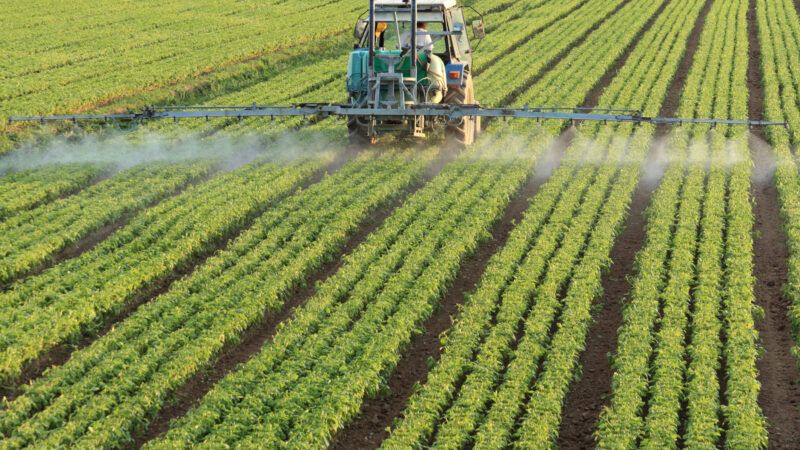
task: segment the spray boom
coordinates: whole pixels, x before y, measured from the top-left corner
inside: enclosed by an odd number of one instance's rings
[[[246,118],[268,118],[298,116],[339,117],[437,117],[452,121],[457,121],[465,117],[504,118],[541,120],[618,122],[639,124],[646,123],[672,126],[690,124],[696,124],[736,126],[779,126],[788,127],[786,122],[716,119],[646,117],[640,111],[588,108],[542,107],[506,108],[489,108],[476,105],[422,105],[400,109],[372,109],[343,104],[325,104],[307,103],[291,106],[221,106],[211,107],[177,106],[148,107],[140,112],[117,114],[90,114],[43,116],[15,116],[8,119],[10,123],[20,122],[97,121],[143,121],[163,119],[179,120],[183,119]]]

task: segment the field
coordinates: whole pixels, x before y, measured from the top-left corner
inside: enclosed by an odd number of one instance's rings
[[[169,2],[37,0],[4,4],[0,47],[0,194],[0,449],[37,448],[442,448],[681,448],[782,449],[800,446],[800,0],[463,0],[486,15],[488,35],[474,54],[475,95],[483,105],[584,107],[638,110],[645,116],[783,121],[788,126],[750,127],[733,125],[528,121],[488,121],[476,143],[464,151],[435,139],[413,142],[389,137],[367,150],[349,147],[346,122],[336,118],[231,119],[144,123],[131,126],[10,124],[7,116],[128,111],[151,105],[273,105],[345,101],[345,78],[354,22],[367,7],[365,0],[177,0]]]

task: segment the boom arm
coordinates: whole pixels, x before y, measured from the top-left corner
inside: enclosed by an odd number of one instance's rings
[[[508,108],[488,108],[477,105],[421,105],[404,109],[384,109],[366,108],[342,104],[324,104],[308,103],[291,106],[224,106],[210,107],[176,106],[149,107],[138,113],[110,114],[92,114],[44,116],[15,116],[8,119],[10,123],[19,122],[98,121],[140,121],[160,119],[175,119],[250,118],[254,117],[267,118],[294,116],[312,116],[327,117],[331,116],[390,117],[439,117],[453,121],[466,117],[506,118],[544,120],[650,123],[656,125],[706,124],[711,125],[754,126],[788,126],[785,122],[739,120],[695,119],[652,117],[643,116],[641,111],[587,108],[540,107]]]

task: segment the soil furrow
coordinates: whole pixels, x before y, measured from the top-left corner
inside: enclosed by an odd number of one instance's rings
[[[754,268],[756,277],[755,294],[757,303],[764,311],[764,318],[756,323],[764,353],[757,363],[761,388],[759,395],[759,403],[768,422],[769,447],[777,449],[795,448],[800,440],[800,390],[797,383],[800,378],[795,358],[791,353],[793,342],[788,310],[789,303],[781,291],[787,281],[789,252],[780,215],[780,203],[776,186],[774,182],[775,160],[762,129],[753,129],[751,133],[750,147],[754,165],[751,190],[755,200]],[[764,116],[764,103],[761,66],[761,55],[756,16],[756,1],[751,0],[748,15],[750,54],[748,77],[749,89],[749,117],[759,121]]]
[[[643,173],[633,197],[623,231],[618,237],[611,254],[612,265],[603,278],[603,294],[598,305],[581,360],[582,376],[567,395],[558,441],[558,448],[589,448],[594,446],[594,432],[603,406],[606,405],[611,394],[613,370],[609,358],[617,349],[617,331],[623,322],[622,310],[625,296],[631,291],[630,277],[634,275],[635,257],[646,241],[646,221],[645,212],[652,194],[657,188],[666,169],[665,138],[670,129],[660,128],[643,169]],[[666,98],[659,115],[670,117],[677,111],[680,94],[697,50],[703,25],[712,3],[707,1],[698,17],[688,40],[684,57],[668,90]],[[596,97],[587,97],[587,102],[597,101],[602,91],[595,93]],[[611,71],[606,76],[613,75],[617,71]]]
[[[558,448],[588,448],[594,445],[593,433],[601,410],[611,392],[611,382],[613,370],[608,357],[616,350],[617,340],[617,330],[622,324],[622,309],[623,299],[630,289],[630,277],[633,273],[635,256],[644,244],[646,235],[646,219],[644,213],[652,193],[657,187],[660,177],[642,178],[634,194],[627,221],[611,253],[612,264],[610,270],[603,278],[603,294],[590,331],[585,350],[581,358],[582,376],[579,382],[572,388],[567,396],[558,441]]]

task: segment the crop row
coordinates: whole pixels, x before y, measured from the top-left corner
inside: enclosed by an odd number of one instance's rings
[[[300,63],[288,61],[276,64],[281,70],[277,72],[271,68],[266,68],[264,74],[268,78],[264,81],[228,94],[216,95],[205,104],[276,104],[295,103],[301,101],[340,101],[342,93],[341,84],[345,62],[340,58],[328,59],[308,64],[299,55],[294,58],[301,58]],[[478,2],[477,7],[491,10],[498,9],[498,14],[509,19],[502,27],[497,27],[497,32],[506,34],[506,25],[520,24],[528,28],[527,35],[518,33],[515,39],[522,40],[532,33],[528,24],[532,14],[537,14],[536,19],[543,26],[551,18],[562,16],[575,8],[578,3],[567,5],[528,4],[512,5],[496,0]],[[213,121],[211,127],[201,121],[186,121],[182,123],[191,130],[207,133],[222,128],[227,128],[233,133],[240,134],[264,131],[273,138],[284,130],[304,125],[305,119],[296,118],[280,120],[278,127],[264,119],[240,120],[221,120]],[[486,43],[502,42],[503,46],[488,52],[482,51],[479,55],[491,60],[512,49],[515,40],[508,41],[493,34]],[[167,132],[171,135],[177,135],[186,132],[186,128],[156,124],[141,130],[145,132],[153,128],[162,133]],[[335,51],[343,52],[347,49],[346,45],[335,46]],[[491,63],[482,67],[491,67]]]
[[[525,2],[517,2],[501,11],[487,16],[487,28],[488,36],[484,42],[480,43],[479,49],[473,57],[475,74],[479,75],[498,59],[514,51],[518,46],[531,39],[565,17],[577,13],[586,2],[582,0],[570,0],[562,2],[552,3],[548,2],[535,8],[528,7]],[[477,7],[484,9],[487,5],[481,5]]]
[[[148,43],[161,35],[146,33],[163,28],[178,31],[175,25],[183,19],[182,15],[191,15],[191,9],[200,8],[201,13],[193,12],[198,22],[206,26],[215,24],[221,16],[233,16],[233,21],[248,17],[254,10],[240,5],[223,5],[210,1],[199,1],[193,4],[177,2],[159,7],[128,1],[110,3],[101,8],[90,2],[76,2],[68,8],[48,0],[32,2],[30,10],[9,8],[7,14],[12,23],[2,31],[2,37],[32,60],[41,60],[46,63],[47,53],[53,51],[70,51],[79,58],[103,56],[138,44],[129,41],[127,33],[136,30],[142,33],[140,43]],[[44,70],[59,66],[60,59],[54,59],[46,65],[32,65],[11,71],[8,76],[18,76],[21,71]],[[273,13],[303,14],[303,9],[271,2],[270,9]],[[52,30],[51,39],[31,39],[31,33],[41,27],[48,27]],[[64,16],[74,14],[81,19],[63,24]],[[107,41],[107,47],[89,45]],[[319,6],[319,2],[311,1],[310,6]],[[58,55],[63,59],[67,55]],[[37,14],[31,11],[44,12]]]
[[[757,0],[757,23],[762,53],[765,117],[770,120],[787,121],[790,129],[770,128],[767,133],[777,161],[775,180],[779,193],[781,209],[790,255],[788,261],[788,279],[783,293],[790,302],[789,313],[793,328],[795,344],[792,350],[796,357],[800,357],[800,175],[798,171],[796,147],[800,140],[800,74],[797,66],[790,66],[798,62],[798,50],[800,46],[800,19],[791,1],[769,1]]]
[[[284,299],[314,270],[337,253],[345,241],[375,208],[396,197],[418,177],[427,163],[426,157],[409,162],[401,155],[376,158],[363,157],[309,188],[288,198],[266,212],[225,250],[212,257],[191,276],[178,282],[167,292],[148,303],[108,334],[84,350],[74,353],[68,363],[51,371],[25,389],[25,394],[7,406],[7,410],[0,414],[0,430],[6,437],[5,448],[17,448],[32,443],[45,447],[65,445],[94,448],[117,447],[129,441],[131,434],[145,426],[162,407],[171,394],[190,378],[209,365],[220,350],[235,343],[244,331],[262,319],[265,313],[280,310]]]
[[[629,156],[635,162],[621,170],[617,166],[627,151],[625,135],[614,137],[614,127],[607,127],[593,138],[585,136],[567,152],[574,159],[608,159],[608,165],[575,167],[576,161],[564,163],[532,201],[537,208],[529,211],[521,224],[514,231],[508,245],[493,259],[476,292],[471,296],[444,343],[444,354],[423,385],[411,399],[403,419],[384,444],[388,449],[425,445],[431,438],[435,447],[457,448],[470,444],[483,448],[506,446],[512,441],[517,420],[524,415],[525,398],[540,363],[545,357],[549,332],[560,311],[559,292],[569,283],[589,283],[569,290],[570,307],[587,312],[596,292],[591,283],[599,284],[599,276],[638,177],[637,161],[642,159],[648,147],[646,135],[640,139]],[[632,92],[620,88],[627,84],[638,85],[630,79],[620,79],[606,91],[605,103],[629,103]],[[552,422],[540,421],[548,429],[529,431],[532,436],[540,436],[542,446],[554,431]],[[563,396],[533,395],[531,404],[546,407],[545,400],[561,403]],[[569,89],[538,89],[533,95],[569,96],[574,93]],[[589,36],[601,42],[611,41],[623,48],[636,33],[635,28],[628,40],[604,38],[601,34]],[[566,65],[574,54],[584,55],[592,44],[588,43],[566,57]],[[553,368],[546,372],[548,377],[571,379]],[[541,413],[537,418],[558,421],[560,414]],[[608,149],[609,155],[589,155],[594,148]],[[592,77],[582,81],[584,92],[590,88]],[[514,344],[520,329],[525,330],[523,339]],[[575,82],[563,75],[558,78],[568,85]],[[597,70],[596,80],[604,73],[602,64]],[[660,19],[670,24],[671,16]],[[557,205],[550,215],[550,209],[557,200]],[[639,51],[642,56],[653,53]]]
[[[224,380],[185,421],[200,420],[205,428],[179,424],[166,438],[188,443],[206,439],[212,444],[221,439],[244,438],[262,444],[270,439],[289,438],[312,445],[321,445],[357,412],[365,396],[374,394],[380,386],[380,379],[392,370],[411,336],[431,312],[449,281],[454,277],[465,254],[472,250],[508,201],[508,197],[527,175],[528,157],[521,166],[518,161],[495,160],[464,164],[451,170],[467,183],[460,192],[450,192],[457,183],[434,180],[430,186],[444,185],[448,192],[424,204],[439,215],[438,228],[426,229],[427,222],[416,222],[414,227],[397,227],[398,233],[409,228],[418,230],[417,238],[381,244],[373,258],[395,255],[389,270],[367,273],[364,261],[348,262],[335,277],[354,277],[349,284],[325,283],[339,294],[328,302],[342,301],[339,314],[312,306],[325,301],[324,288],[279,331],[277,336],[247,365]],[[37,382],[48,399],[40,401],[34,389],[10,404],[8,410],[22,409],[20,415],[8,414],[8,433],[16,437],[8,442],[23,442],[43,435],[53,445],[73,443],[102,446],[128,440],[130,433],[142,427],[181,381],[168,383],[163,374],[145,388],[139,382],[154,373],[151,365],[125,364],[126,358],[133,358],[157,339],[151,336],[136,348],[122,347],[120,359],[110,358],[92,370],[109,381],[124,372],[127,382],[92,401],[90,390],[99,383],[86,383],[62,396],[61,382],[81,384],[81,376],[57,378],[54,369]],[[162,358],[192,339],[195,328],[177,324],[175,337],[154,351],[152,363],[158,365]],[[636,180],[626,179],[608,217],[623,217],[625,200],[624,188]],[[196,373],[193,359],[181,370],[167,362],[160,373]],[[627,29],[618,28],[618,35],[631,40],[638,33],[628,17]],[[253,424],[252,408],[265,408],[264,424]],[[69,417],[76,417],[72,424],[51,433],[48,427]],[[378,301],[367,302],[371,297],[360,289],[381,289]],[[123,406],[115,403],[121,395],[142,394]],[[577,84],[585,91],[575,103],[579,105],[592,85],[584,81]],[[293,324],[303,316],[312,321],[313,329]],[[221,270],[219,274],[231,281],[236,272]],[[225,389],[253,394],[229,397]],[[295,416],[276,413],[272,408],[298,412]],[[41,411],[39,406],[52,399],[56,404]],[[647,3],[647,11],[655,12],[660,3]],[[610,40],[597,40],[586,45],[608,45]],[[230,403],[242,400],[244,407],[234,410]],[[446,209],[443,204],[458,199],[458,205]],[[317,410],[306,409],[318,399],[321,403]],[[614,58],[604,58],[600,65],[610,66]],[[649,15],[632,21],[643,26]],[[607,227],[604,231],[612,234],[616,227]],[[252,379],[255,374],[267,375],[262,379]],[[625,41],[613,43],[624,49]],[[97,321],[93,317],[80,326]],[[123,419],[125,426],[113,427]],[[184,432],[201,434],[184,437]],[[211,336],[201,344],[213,342]],[[450,232],[459,225],[459,233]],[[263,387],[252,392],[253,385]],[[599,68],[597,78],[605,71]]]
[[[346,259],[341,269],[318,288],[316,295],[282,326],[272,341],[238,371],[222,380],[203,400],[198,407],[179,420],[163,439],[155,441],[153,447],[171,448],[203,442],[210,446],[221,442],[270,446],[287,439],[305,448],[324,446],[333,433],[357,413],[365,396],[376,394],[382,375],[391,372],[405,346],[422,323],[432,312],[439,298],[458,272],[462,259],[478,245],[527,175],[531,157],[483,160],[480,156],[465,155],[417,193]]]
[[[676,155],[652,201],[648,216],[647,244],[637,256],[638,273],[633,285],[631,299],[624,309],[624,324],[620,330],[611,403],[601,417],[598,435],[600,448],[674,448],[681,439],[689,447],[715,447],[722,433],[719,372],[723,353],[740,363],[739,367],[726,366],[730,393],[736,395],[723,411],[728,421],[725,444],[734,448],[757,448],[766,445],[766,430],[756,400],[758,384],[755,378],[756,339],[752,328],[752,243],[746,219],[739,219],[736,229],[726,230],[738,215],[752,216],[751,208],[732,210],[731,206],[749,205],[749,159],[746,154],[746,134],[732,130],[732,143],[727,142],[728,129],[709,131],[706,126],[675,130],[669,148]],[[746,118],[747,102],[746,74],[748,55],[746,10],[748,1],[718,2],[711,7],[681,100],[679,115]],[[720,336],[730,336],[736,340],[723,343]],[[686,417],[685,425],[679,421],[683,410]],[[729,170],[728,161],[737,161]],[[725,322],[722,317],[736,317]]]
[[[271,164],[254,164],[214,178],[209,182],[188,188],[185,192],[143,212],[92,250],[13,286],[11,290],[0,294],[0,380],[7,381],[18,376],[27,363],[40,357],[43,353],[100,322],[106,316],[120,310],[143,290],[211,250],[230,233],[242,227],[247,221],[296,188],[299,183],[321,168],[322,162],[317,160],[281,167]]]
[[[21,360],[29,361],[36,358],[47,349],[67,338],[62,331],[57,337],[51,337],[41,340],[36,339],[35,349],[20,350],[24,356],[16,356],[14,351],[9,351],[9,358],[19,365],[18,370],[27,363]],[[138,282],[135,287],[128,290],[123,298],[114,301],[115,305],[125,304],[124,298],[129,298],[133,296],[145,286],[149,284],[149,280],[146,282]],[[72,317],[67,320],[72,324],[69,328],[70,332],[78,332],[74,329],[78,327],[82,328],[86,325],[82,319],[77,319],[77,325]],[[5,341],[10,350],[16,350],[14,347],[23,343],[18,342],[17,337],[10,337]],[[35,325],[29,323],[21,326],[26,330],[36,329]],[[26,342],[34,340],[32,337],[28,339],[21,337],[19,340]],[[62,298],[60,304],[66,305],[71,303]],[[15,335],[19,330],[10,330],[8,334]],[[52,312],[53,308],[48,304],[46,310]],[[53,336],[54,331],[49,329],[46,333]],[[32,292],[39,288],[31,288],[26,292]],[[16,319],[8,318],[9,323]],[[163,274],[168,273],[167,270],[159,273]],[[38,305],[33,308],[38,310]],[[14,296],[14,292],[9,295]],[[95,315],[93,311],[91,315]]]
[[[344,92],[342,83],[346,61],[341,55],[333,58],[324,58],[319,61],[290,67],[277,76],[270,76],[264,81],[233,92],[215,96],[202,104],[209,105],[282,104],[310,102],[332,102],[343,101]],[[188,131],[209,134],[221,129],[232,134],[248,134],[257,132],[274,139],[290,129],[297,128],[306,123],[307,119],[301,118],[279,119],[275,122],[261,118],[240,120],[236,119],[214,120],[210,125],[201,121],[182,121],[182,127],[177,127],[171,122],[167,123],[157,122],[140,130],[145,134],[153,130],[173,136],[180,136]],[[548,17],[562,15],[569,10],[574,9],[574,5],[569,8],[563,6],[521,5],[510,6],[498,0],[487,0],[475,6],[482,8],[504,7],[500,13],[503,17],[508,16],[509,21],[496,31],[505,33],[506,25],[520,23],[528,27],[529,14],[544,14]],[[512,41],[492,54],[499,55],[513,46]],[[493,33],[488,43],[503,41]],[[487,55],[483,48],[480,55]],[[517,39],[524,38],[517,33]],[[346,46],[340,50],[346,51]]]
[[[632,194],[637,184],[643,163],[651,144],[654,128],[645,125],[632,131],[630,125],[624,124],[615,128],[611,146],[627,146],[624,163],[620,167],[617,179],[579,262],[573,269],[572,280],[564,296],[557,327],[548,341],[540,341],[535,349],[545,355],[534,378],[535,382],[519,425],[517,446],[521,448],[541,448],[552,444],[558,435],[563,405],[571,382],[578,374],[580,355],[584,348],[589,329],[593,301],[601,290],[601,274],[610,262],[609,257],[616,235],[621,226]],[[684,53],[689,34],[704,2],[697,1],[678,4],[670,3],[641,39],[624,66],[598,102],[601,107],[619,107],[642,110],[646,115],[659,111]],[[549,330],[538,326],[529,318],[534,333],[545,338]],[[601,136],[605,127],[598,125],[587,127],[588,132],[597,127]],[[629,136],[627,143],[619,138]]]
[[[210,105],[261,104],[281,104],[309,102],[332,102],[343,101],[344,92],[342,85],[346,60],[341,57],[336,57],[291,69],[277,77],[241,90],[213,98],[204,104]],[[555,17],[561,16],[573,10],[582,2],[572,1],[566,4],[538,5],[534,7],[527,5],[506,5],[498,0],[487,0],[475,6],[482,9],[504,6],[498,14],[502,17],[493,17],[492,21],[507,19],[501,26],[490,26],[490,37],[477,55],[476,66],[482,69],[493,66],[496,59],[513,49],[515,41],[524,39],[535,31],[539,31]],[[214,129],[224,128],[229,132],[236,134],[262,132],[274,138],[285,130],[301,126],[306,120],[301,118],[279,119],[279,126],[263,119],[253,119],[241,120],[231,119],[214,121],[212,125]],[[171,130],[175,134],[184,133],[185,129],[175,129],[173,124],[158,124],[154,127],[161,132]],[[187,121],[182,123],[191,130],[207,129],[207,125],[202,122]],[[531,19],[536,19],[536,26],[531,30]],[[488,62],[483,65],[480,61]]]
[[[82,188],[88,185],[105,171],[102,166],[89,164],[68,164],[64,165],[52,165],[8,174],[0,178],[0,222],[22,211],[31,209]]]
[[[94,78],[103,75],[103,70],[97,70],[95,58],[101,57],[113,61],[121,59],[119,49],[109,42],[119,37],[130,46],[131,51],[139,51],[148,57],[156,57],[159,71],[158,77],[163,77],[163,67],[177,67],[184,62],[187,52],[180,52],[183,56],[176,62],[158,56],[160,49],[176,41],[175,36],[181,32],[169,28],[182,27],[188,22],[174,17],[193,13],[197,8],[178,3],[169,7],[177,8],[176,14],[165,13],[163,17],[173,17],[165,22],[156,16],[144,5],[124,9],[124,13],[113,15],[115,20],[91,22],[75,21],[80,30],[66,33],[70,36],[56,43],[50,35],[48,41],[34,44],[40,50],[54,47],[48,52],[57,54],[45,57],[45,65],[53,70],[67,70],[78,83],[89,83],[92,91],[85,98],[81,98],[71,81],[61,81],[68,84],[70,92],[39,93],[48,97],[43,102],[49,106],[42,113],[90,108],[98,101],[119,99],[120,104],[127,108],[135,108],[142,104],[167,101],[180,101],[169,97],[169,93],[158,89],[148,93],[142,93],[136,88],[127,87],[96,99],[96,86],[108,84],[104,80]],[[350,42],[349,33],[338,32],[331,38],[321,37],[314,33],[320,32],[318,25],[312,33],[308,31],[290,41],[291,48],[282,47],[269,60],[251,67],[231,68],[224,65],[202,66],[201,73],[205,73],[210,69],[220,70],[220,76],[210,79],[212,96],[238,89],[237,85],[247,86],[253,83],[246,79],[255,79],[248,71],[260,73],[270,81],[262,84],[255,89],[246,89],[251,95],[259,89],[280,92],[298,79],[285,74],[298,66],[306,65],[310,58],[318,59],[323,52],[329,51],[341,54],[346,51]],[[327,9],[333,6],[329,3],[312,4],[303,7],[280,5],[266,6],[277,17],[281,17],[280,26],[265,24],[259,19],[259,30],[269,30],[277,35],[287,33],[275,32],[275,28],[288,27],[295,33],[306,28],[290,22],[311,15],[326,16],[326,25],[332,22],[341,22],[347,25],[344,29],[349,31],[349,25],[360,10],[358,4],[352,3],[352,8],[336,3],[336,20],[332,20]],[[536,11],[548,12],[549,7],[541,2],[513,6],[497,0],[475,2],[479,8],[497,11],[499,15],[513,17],[517,23],[523,22],[524,15]],[[226,36],[238,33],[240,29],[248,27],[253,22],[249,16],[252,8],[247,7],[225,12],[226,22],[236,22],[236,33],[227,32]],[[220,26],[216,11],[219,6],[215,5],[203,19],[209,21],[209,25],[201,27],[204,31],[200,35],[193,33],[193,53],[205,54],[197,49],[196,40],[220,32],[214,28]],[[41,103],[31,91],[27,96],[7,103],[12,110],[6,111],[20,114],[29,111],[33,104],[26,106],[26,102]],[[191,89],[192,81],[184,76],[178,76],[162,81],[154,80],[149,89],[168,83],[181,82]],[[334,75],[328,70],[323,71],[324,77],[318,75],[302,78],[320,81],[334,77],[344,69],[344,62],[334,70]],[[312,96],[310,100],[338,100],[340,88],[335,93],[327,92]],[[115,27],[136,27],[136,39],[130,39],[124,32],[114,31]],[[0,152],[13,146],[10,136],[4,135],[0,137]],[[131,76],[127,71],[113,70],[108,73],[121,74],[127,78],[121,81],[126,87]],[[92,66],[92,74],[78,74],[76,68]],[[30,76],[45,76],[48,71],[43,65]],[[308,38],[318,42],[313,51],[303,44]],[[76,50],[106,48],[107,53],[88,50],[84,56]],[[137,78],[143,74],[144,58],[138,64]],[[36,65],[16,63],[8,67],[12,69]],[[246,98],[247,102],[236,102],[249,104],[258,99],[258,94]],[[86,45],[95,40],[103,41],[104,46]],[[105,28],[100,37],[92,33],[100,28]],[[20,52],[19,57],[30,56],[31,51]],[[52,88],[52,76],[48,75],[48,89]],[[199,97],[191,92],[188,97],[191,101]],[[45,26],[48,20],[40,20],[37,26]],[[16,74],[15,79],[25,79],[25,74]],[[152,26],[154,33],[142,33]],[[10,71],[4,71],[4,76],[12,76]],[[75,35],[80,35],[80,39],[71,39]],[[69,55],[68,59],[61,61],[64,55]],[[252,42],[253,33],[247,33]],[[247,26],[243,26],[239,21],[245,21]],[[108,32],[114,34],[109,40]],[[288,7],[292,11],[282,11]],[[162,32],[170,37],[164,38]],[[226,76],[233,78],[226,81]],[[25,44],[32,40],[27,38]],[[206,52],[214,52],[207,48]]]
[[[590,1],[571,14],[553,23],[534,38],[513,49],[511,53],[500,59],[492,66],[481,70],[480,75],[476,80],[476,90],[479,94],[482,103],[489,105],[500,105],[508,95],[518,89],[523,88],[563,52],[578,41],[591,27],[606,20],[622,1]],[[631,6],[618,12],[614,17],[625,16],[627,21],[640,14],[639,7]],[[644,3],[649,4],[658,2],[654,0]],[[530,55],[536,55],[536,59],[531,59]]]
[[[163,164],[143,165],[128,170],[88,188],[77,194],[21,213],[0,224],[0,284],[4,284],[40,266],[57,253],[104,226],[166,197],[193,180],[209,172],[212,165],[208,163],[192,163],[188,164]]]
[[[402,292],[390,288],[409,289],[418,269],[407,261],[419,261],[406,255],[404,270],[375,268],[385,277],[397,280],[383,290],[376,304],[364,305],[369,291],[342,300],[353,309],[336,316],[333,323],[316,331],[324,318],[316,318],[317,311],[308,314],[308,323],[295,324],[302,312],[280,330],[274,341],[240,371],[222,380],[196,411],[189,413],[159,444],[167,446],[203,441],[209,445],[246,438],[245,444],[287,438],[301,445],[321,445],[337,429],[356,413],[365,395],[374,392],[380,385],[377,377],[380,373],[389,372],[399,357],[399,351],[408,340],[414,327],[419,325],[432,306],[422,307],[425,303],[404,302],[397,304]],[[297,418],[284,412],[291,410],[302,412],[309,401],[321,399],[325,402],[322,408],[330,408],[330,413],[306,414]],[[374,342],[368,341],[376,327],[399,334]],[[253,423],[253,408],[268,415],[267,424]],[[336,277],[328,282],[341,291],[340,296],[344,296],[348,290],[359,290],[336,281]],[[426,288],[434,298],[419,298],[418,302],[435,302],[441,288]],[[431,257],[424,247],[417,251],[422,264]],[[352,364],[365,364],[357,370],[340,373],[344,367],[352,368]],[[240,409],[231,412],[231,401],[243,403]],[[394,256],[393,265],[399,264],[403,254]],[[402,323],[403,327],[393,326],[390,317]],[[269,375],[267,379],[255,379],[256,373]],[[416,321],[403,316],[401,311],[412,315]],[[334,386],[324,386],[325,379],[330,379]],[[314,341],[309,341],[307,333],[315,333]],[[350,329],[346,335],[337,337],[337,333]],[[472,188],[469,197],[480,195]],[[342,366],[342,358],[350,362],[349,366]],[[301,342],[304,346],[288,353]],[[342,389],[354,389],[350,395]],[[322,321],[311,330],[307,327]],[[321,355],[327,355],[322,362],[318,361]],[[368,289],[381,288],[379,283]],[[344,276],[345,268],[336,275]],[[336,314],[318,307],[327,314]],[[435,258],[430,263],[437,262],[442,258]],[[253,385],[265,387],[256,390]],[[245,396],[246,391],[254,395]]]

